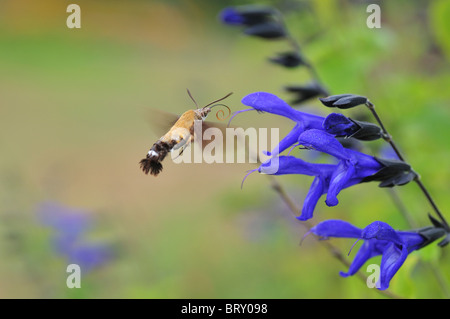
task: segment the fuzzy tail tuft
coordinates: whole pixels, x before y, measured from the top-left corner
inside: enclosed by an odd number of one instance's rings
[[[140,166],[146,175],[147,174],[150,172],[150,174],[156,176],[161,172],[163,167],[161,163],[158,161],[154,159],[148,157],[146,158],[145,158],[140,161]]]

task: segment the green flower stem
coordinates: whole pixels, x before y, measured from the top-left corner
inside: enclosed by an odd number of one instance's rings
[[[382,130],[384,135],[384,140],[389,143],[399,159],[406,163],[404,157],[393,140],[391,136],[386,129],[381,119],[375,109],[375,105],[369,101],[367,101],[366,105],[372,113]],[[440,211],[438,207],[425,186],[422,182],[420,175],[416,173],[416,176],[414,180],[421,190],[432,207],[434,211],[446,228],[446,230],[450,231],[450,228],[448,223]]]

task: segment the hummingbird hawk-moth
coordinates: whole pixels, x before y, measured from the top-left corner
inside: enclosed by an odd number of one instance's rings
[[[167,155],[170,152],[181,149],[179,155],[181,155],[186,147],[190,145],[194,140],[194,123],[199,120],[204,121],[207,116],[211,111],[212,108],[219,105],[224,106],[230,111],[228,107],[222,104],[215,104],[229,97],[232,93],[227,94],[226,96],[210,103],[203,107],[199,108],[195,100],[192,96],[189,90],[187,90],[189,96],[194,102],[197,108],[189,110],[183,113],[173,125],[166,134],[156,141],[148,152],[145,158],[140,161],[140,166],[144,173],[156,176],[161,172],[163,167],[161,163]]]

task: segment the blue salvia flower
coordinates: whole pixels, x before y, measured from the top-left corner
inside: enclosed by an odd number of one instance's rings
[[[92,225],[90,218],[84,211],[63,206],[55,203],[48,202],[40,205],[38,209],[38,218],[43,225],[50,227],[55,231],[55,233],[52,239],[55,248],[60,254],[67,250],[76,242],[83,237],[86,232]]]
[[[78,264],[82,270],[82,271],[86,272],[90,271],[95,268],[99,267],[109,262],[113,257],[113,253],[111,245],[108,243],[94,243],[90,242],[88,243],[84,242],[75,245],[65,252],[68,259],[69,263]]]
[[[332,135],[320,130],[314,129],[303,132],[298,138],[298,142],[306,146],[331,155],[338,159],[338,164],[319,164],[306,162],[301,159],[291,156],[280,156],[276,158],[272,158],[261,165],[257,170],[261,173],[276,175],[293,174],[316,176],[304,201],[302,212],[298,219],[303,220],[307,220],[313,217],[313,212],[318,201],[322,195],[327,194],[326,203],[329,206],[334,206],[338,204],[337,196],[341,190],[362,182],[366,177],[371,176],[384,167],[374,157],[352,150],[344,148]],[[273,165],[277,165],[278,169],[274,169]]]
[[[347,272],[340,272],[341,277],[346,277],[354,275],[368,260],[375,256],[382,255],[380,268],[379,289],[384,290],[388,288],[391,280],[405,261],[407,257],[412,251],[417,250],[429,244],[435,240],[445,235],[445,231],[440,228],[429,227],[414,231],[396,231],[389,224],[379,221],[375,221],[363,229],[358,228],[347,222],[340,220],[327,220],[318,224],[309,231],[325,239],[330,237],[353,238],[364,241],[356,255]],[[427,237],[432,229],[433,237]]]
[[[333,113],[326,117],[324,117],[299,111],[293,108],[280,98],[273,94],[264,92],[256,92],[248,95],[241,100],[243,104],[253,108],[235,112],[229,122],[237,115],[241,113],[253,110],[260,112],[265,112],[282,116],[290,119],[296,123],[291,131],[276,147],[270,154],[275,155],[279,154],[293,145],[298,144],[298,136],[305,131],[311,129],[316,129],[323,130],[337,137],[353,137],[362,140],[373,140],[381,137],[381,131],[379,127],[371,123],[356,121],[339,114]]]
[[[255,110],[259,112],[265,112],[285,117],[290,119],[296,123],[292,130],[280,142],[273,151],[267,154],[274,156],[279,154],[298,142],[298,138],[300,134],[309,129],[323,129],[322,124],[325,118],[317,115],[307,113],[296,110],[290,106],[284,101],[275,95],[270,93],[262,92],[257,92],[245,96],[242,100],[243,104],[251,107],[251,108],[235,112],[230,119],[230,122],[239,113]]]
[[[322,195],[327,194],[326,204],[331,207],[338,204],[337,194],[343,189],[362,182],[380,181],[380,187],[391,187],[404,184],[416,177],[408,164],[402,162],[382,160],[357,151],[345,148],[335,137],[360,134],[367,139],[370,134],[376,135],[378,131],[370,123],[366,126],[339,114],[332,114],[326,118],[319,116],[295,110],[284,101],[272,94],[264,92],[257,92],[248,95],[241,100],[243,104],[252,108],[235,112],[230,121],[238,114],[254,110],[279,115],[290,119],[295,122],[295,126],[279,143],[272,151],[266,154],[272,157],[257,169],[250,171],[245,178],[254,171],[271,175],[294,174],[310,175],[315,177],[304,203],[300,220],[306,220],[312,218],[315,206]],[[337,164],[313,164],[294,157],[286,156],[279,156],[283,151],[300,145],[331,155],[337,160]],[[364,127],[368,127],[367,132],[362,132]]]
[[[91,242],[86,240],[85,236],[87,231],[92,225],[92,221],[89,215],[85,212],[81,210],[71,208],[54,203],[44,203],[39,206],[38,211],[38,218],[43,225],[51,227],[54,232],[51,239],[55,250],[57,253],[67,258],[69,263],[78,264],[83,271],[89,271],[108,262],[113,257],[113,252],[110,243],[102,242]]]

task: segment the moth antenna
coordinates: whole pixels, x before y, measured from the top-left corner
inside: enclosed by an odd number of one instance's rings
[[[192,100],[196,106],[196,108],[198,108],[198,104],[197,103],[193,97],[190,91],[189,90],[188,88],[187,91],[187,92],[189,96]]]
[[[203,109],[213,104],[221,101],[225,99],[234,93],[232,92],[231,92],[225,96],[224,97],[214,101],[210,103],[202,108]]]

